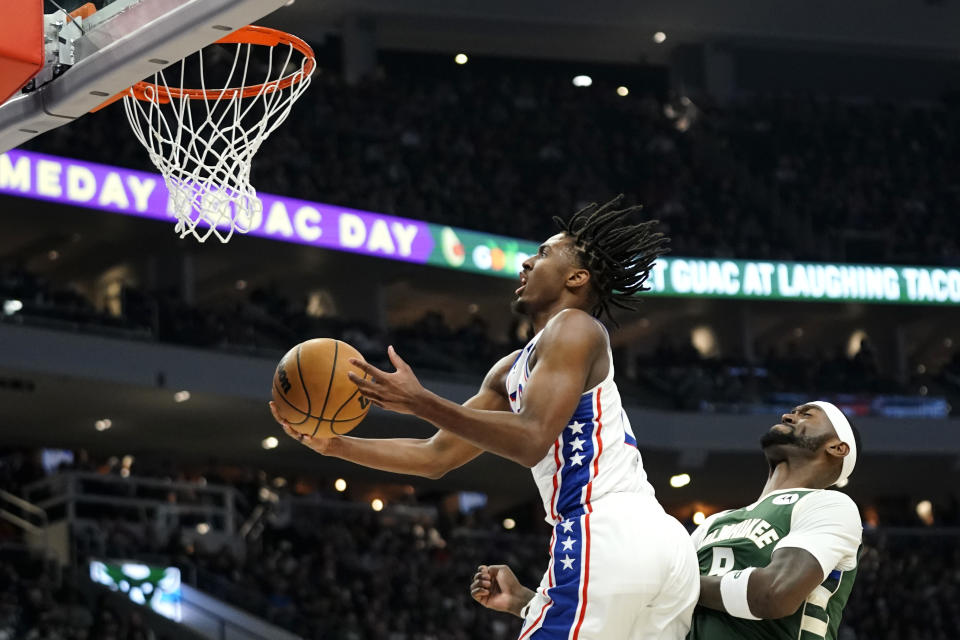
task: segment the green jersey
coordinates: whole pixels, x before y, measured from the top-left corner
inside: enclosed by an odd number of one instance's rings
[[[851,499],[843,493],[827,490],[789,489],[772,492],[757,502],[744,508],[720,513],[710,517],[693,534],[702,575],[721,576],[732,570],[768,566],[774,551],[779,548],[792,547],[803,548],[812,554],[822,566],[825,578],[796,612],[785,618],[754,621],[735,617],[727,613],[697,606],[687,640],[836,640],[841,617],[855,580],[862,530],[858,509]]]

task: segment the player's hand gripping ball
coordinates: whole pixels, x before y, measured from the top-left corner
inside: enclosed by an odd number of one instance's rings
[[[370,408],[370,402],[360,394],[358,387],[347,375],[352,372],[359,377],[366,378],[364,371],[348,362],[351,358],[365,362],[362,355],[352,346],[339,340],[322,338],[308,340],[294,347],[280,360],[274,376],[272,392],[275,413],[295,431],[313,438],[329,438],[349,432],[363,420]]]

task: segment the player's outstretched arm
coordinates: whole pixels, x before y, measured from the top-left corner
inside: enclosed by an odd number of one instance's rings
[[[485,410],[459,405],[433,394],[421,385],[412,370],[390,346],[387,353],[397,370],[393,373],[384,372],[365,362],[350,360],[352,364],[369,375],[365,380],[351,372],[349,376],[359,387],[362,394],[372,402],[388,410],[415,415],[485,450],[530,467],[540,461],[575,411],[594,366],[606,352],[607,339],[603,329],[594,318],[579,310],[568,309],[558,314],[548,324],[536,347],[537,361],[523,391],[523,409],[517,414],[504,410]]]
[[[524,618],[522,611],[535,595],[533,591],[521,585],[512,570],[507,565],[481,565],[474,576],[470,588],[471,596],[480,604],[493,610],[506,612]]]
[[[314,438],[300,433],[284,422],[271,401],[271,411],[275,419],[291,437],[320,454],[339,458],[365,466],[389,472],[419,476],[433,479],[440,478],[448,472],[465,464],[484,451],[450,432],[440,431],[430,438],[418,439],[413,438],[373,439],[344,436],[329,438]],[[481,410],[509,410],[505,387],[504,377],[515,357],[515,353],[502,359],[490,370],[477,394],[465,402],[463,406]]]
[[[798,548],[786,548],[775,551],[768,567],[739,571],[734,571],[725,576],[700,576],[701,589],[699,605],[728,613],[737,617],[752,619],[775,619],[792,615],[824,579],[823,569],[817,559],[808,551]],[[727,584],[721,585],[725,579]]]

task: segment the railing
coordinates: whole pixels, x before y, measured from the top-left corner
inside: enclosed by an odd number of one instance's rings
[[[298,636],[264,621],[247,612],[220,601],[188,586],[183,585],[182,590],[181,608],[183,617],[182,622],[197,632],[213,640],[299,640]]]
[[[82,520],[99,506],[107,506],[123,514],[132,515],[132,519],[141,523],[172,529],[182,525],[189,517],[206,523],[211,530],[232,537],[236,532],[238,491],[232,487],[191,482],[179,482],[132,476],[125,478],[86,472],[68,472],[58,474],[28,485],[23,489],[27,500],[35,504],[53,519],[65,518],[71,524]]]
[[[77,332],[121,339],[145,341],[154,339],[156,333],[145,327],[134,327],[118,326],[106,323],[104,318],[93,315],[85,319],[70,319],[55,317],[60,309],[54,305],[38,305],[32,302],[29,307],[13,315],[0,314],[0,323],[11,324],[62,331]]]
[[[24,514],[0,512],[0,516],[34,533],[42,532],[51,522],[65,521],[75,533],[85,527],[99,530],[101,517],[107,512],[114,519],[119,516],[136,527],[153,528],[164,536],[199,523],[208,525],[202,535],[221,535],[223,540],[238,539],[238,503],[244,499],[234,487],[222,485],[210,485],[200,482],[179,482],[153,478],[123,477],[85,472],[64,472],[25,486],[23,492],[25,499],[0,491],[0,498],[18,507]],[[182,623],[201,636],[214,640],[296,640],[295,636],[255,617],[184,585],[182,607],[184,616]],[[39,519],[40,525],[30,522],[29,518]],[[196,583],[196,568],[192,579]]]
[[[24,532],[28,548],[40,547],[43,561],[51,572],[51,576],[55,584],[59,585],[62,578],[60,562],[52,548],[50,538],[49,518],[45,510],[20,497],[0,488],[0,518]],[[13,510],[19,510],[21,515],[16,514]],[[31,517],[38,522],[30,522]],[[33,536],[33,542],[29,539]]]
[[[312,511],[335,511],[354,513],[368,513],[372,510],[368,503],[330,499],[315,495],[303,497],[294,497],[290,499],[291,506],[296,514],[308,514]],[[408,519],[426,518],[432,520],[436,519],[438,512],[437,508],[433,506],[410,505],[400,504],[392,504],[387,506],[380,512],[381,516],[389,516]]]
[[[10,523],[24,531],[30,533],[42,535],[45,541],[44,545],[46,548],[46,530],[49,523],[46,512],[41,508],[20,497],[0,489],[0,517]],[[15,507],[30,515],[36,516],[40,521],[39,525],[35,524],[24,518],[13,513],[8,509],[8,505]]]

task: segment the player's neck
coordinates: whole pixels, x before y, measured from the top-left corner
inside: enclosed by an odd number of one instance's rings
[[[535,334],[540,332],[552,318],[563,310],[575,307],[565,300],[559,300],[543,309],[529,315],[530,320],[533,326],[533,330]]]
[[[769,475],[760,497],[762,499],[774,491],[787,489],[816,488],[821,485],[819,470],[812,467],[808,462],[794,461],[788,460],[779,461]]]

